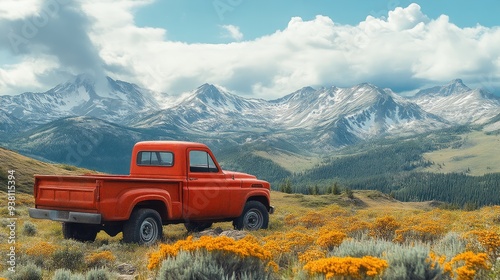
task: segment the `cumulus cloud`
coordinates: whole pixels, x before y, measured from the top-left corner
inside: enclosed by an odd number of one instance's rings
[[[285,28],[259,38],[243,41],[243,35],[236,26],[226,25],[221,28],[237,42],[223,44],[190,44],[168,40],[168,29],[135,26],[133,10],[138,6],[147,4],[151,1],[102,1],[92,0],[62,7],[58,15],[28,45],[17,55],[23,58],[19,65],[0,65],[0,90],[16,91],[13,80],[21,67],[35,67],[29,58],[43,52],[51,62],[34,72],[54,73],[63,69],[70,69],[74,72],[89,69],[97,69],[115,78],[133,82],[148,88],[173,94],[179,94],[193,89],[205,82],[219,84],[238,94],[268,99],[280,97],[305,86],[350,86],[364,82],[370,82],[382,87],[390,87],[397,92],[410,91],[423,86],[446,83],[455,78],[461,78],[471,86],[485,87],[491,91],[500,87],[500,27],[489,28],[478,25],[473,27],[461,28],[453,24],[446,15],[433,19],[423,14],[419,5],[413,3],[407,7],[397,7],[382,18],[368,17],[357,25],[341,25],[326,16],[318,15],[314,19],[306,21],[299,17],[292,17]],[[17,23],[17,28],[22,28],[23,22],[5,16],[0,19],[0,31],[9,32],[2,22]],[[63,39],[67,36],[77,41],[67,42]],[[0,42],[0,48],[9,48],[8,44]]]

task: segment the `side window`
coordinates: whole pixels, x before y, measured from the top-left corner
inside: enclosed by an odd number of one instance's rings
[[[140,151],[137,156],[137,165],[146,166],[173,166],[173,153],[169,152],[151,151]]]
[[[195,151],[190,151],[189,155],[190,163],[190,172],[218,172],[218,170],[213,160],[210,156],[210,154],[204,151],[199,151],[193,150]]]

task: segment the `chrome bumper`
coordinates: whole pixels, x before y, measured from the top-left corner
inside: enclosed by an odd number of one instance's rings
[[[56,221],[77,223],[92,224],[101,224],[101,214],[78,212],[65,211],[53,210],[30,208],[29,211],[29,217],[37,219],[48,219]]]
[[[272,214],[276,211],[275,210],[274,206],[270,206],[268,212],[270,213],[268,214]]]

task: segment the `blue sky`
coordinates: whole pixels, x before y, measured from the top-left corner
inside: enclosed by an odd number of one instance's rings
[[[389,1],[367,0],[327,0],[311,1],[301,0],[297,1],[277,0],[268,1],[260,0],[190,0],[186,1],[177,0],[175,1],[157,1],[149,5],[142,7],[135,12],[136,22],[139,26],[148,26],[164,28],[168,30],[167,36],[170,40],[194,43],[222,43],[229,40],[221,36],[220,25],[238,25],[246,40],[250,40],[273,33],[277,30],[285,28],[291,17],[298,16],[306,20],[314,19],[316,15],[324,15],[330,17],[335,23],[342,24],[355,25],[364,20],[369,15],[376,17],[387,17],[388,11],[400,6],[405,7],[414,2],[420,5],[423,13],[432,18],[436,18],[443,14],[448,15],[453,23],[461,27],[470,27],[479,24],[490,27],[500,25],[498,14],[500,7],[500,1],[496,0],[473,1],[467,0],[439,0],[415,1],[399,0]]]
[[[0,94],[19,94],[26,91],[43,92],[77,74],[85,73],[101,77],[106,76],[135,83],[148,89],[173,95],[179,95],[192,90],[204,83],[216,84],[242,96],[269,99],[278,98],[306,86],[320,87],[325,86],[349,87],[366,82],[404,94],[410,94],[421,88],[446,84],[459,77],[471,88],[482,88],[500,95],[500,21],[498,17],[500,1],[429,0],[421,1],[391,0],[387,1],[367,0],[267,1],[253,0],[3,0],[0,6]]]

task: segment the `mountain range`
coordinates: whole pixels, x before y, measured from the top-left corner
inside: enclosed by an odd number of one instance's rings
[[[404,97],[366,82],[349,88],[329,87],[318,88],[306,87],[275,100],[252,99],[238,96],[219,86],[208,84],[202,85],[181,98],[149,90],[130,83],[106,77],[105,82],[100,84],[89,75],[80,75],[43,93],[29,92],[14,96],[0,96],[0,128],[2,145],[45,160],[69,163],[110,172],[126,173],[128,169],[129,150],[135,141],[150,139],[173,139],[203,141],[221,154],[230,147],[255,146],[301,154],[324,155],[344,147],[376,138],[406,136],[467,124],[479,125],[499,121],[500,98],[481,89],[470,89],[459,78],[446,85],[421,90],[412,97]]]
[[[89,116],[119,123],[125,119],[159,109],[160,107],[157,101],[154,97],[155,93],[146,89],[141,88],[136,85],[120,81],[116,81],[106,76],[104,84],[99,83],[91,76],[82,74],[77,76],[73,79],[42,93],[27,92],[19,95],[11,96],[1,96],[0,100],[3,105],[3,110],[12,117],[20,119],[30,124],[42,124],[68,116]]]

